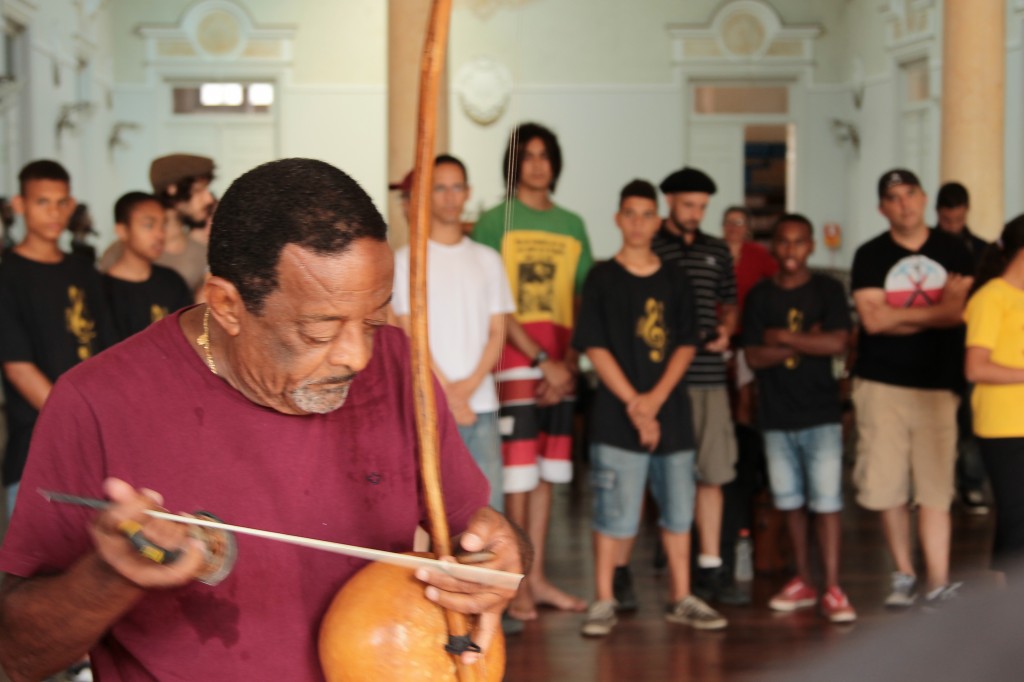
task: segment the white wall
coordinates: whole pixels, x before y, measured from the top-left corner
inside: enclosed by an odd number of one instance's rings
[[[687,161],[684,87],[675,70],[667,26],[674,24],[703,25],[725,4],[723,0],[533,0],[478,10],[488,3],[457,3],[452,22],[449,73],[480,55],[494,57],[511,71],[514,82],[509,110],[491,126],[475,124],[462,111],[453,88],[450,105],[450,151],[466,160],[475,192],[469,206],[473,214],[502,198],[501,161],[510,127],[521,120],[537,120],[555,129],[564,147],[565,167],[555,200],[585,217],[598,257],[611,256],[619,241],[611,221],[618,189],[637,175],[655,181]],[[71,169],[75,193],[92,206],[97,226],[110,238],[110,205],[123,191],[146,187],[149,161],[165,150],[159,82],[146,64],[140,25],[174,25],[195,2],[188,0],[108,0],[94,17],[82,16],[77,0],[7,0],[3,6],[28,8],[31,73],[22,95],[29,99],[32,115],[23,130],[31,158],[57,156]],[[844,247],[834,258],[820,251],[814,262],[847,265],[856,245],[886,227],[876,209],[875,181],[885,169],[902,163],[897,56],[887,43],[886,4],[875,0],[767,0],[785,24],[817,24],[823,29],[814,42],[815,57],[802,81],[803,95],[792,113],[798,125],[797,208],[816,223],[838,222],[844,227]],[[383,208],[387,196],[386,1],[237,0],[257,26],[287,26],[296,30],[292,59],[281,76],[276,121],[278,154],[320,157],[352,173]],[[1018,0],[1008,0],[1006,176],[1007,217],[1024,211],[1024,197],[1017,189],[1024,170],[1024,130],[1014,123],[1024,118],[1024,10]],[[63,133],[58,151],[54,129],[61,105],[76,100],[76,61],[85,53],[93,64],[87,97],[96,104],[90,115],[77,117],[77,130]],[[829,128],[832,117],[856,123],[860,133],[860,151],[837,141]],[[141,128],[121,134],[128,147],[108,151],[107,140],[115,122],[132,122]],[[863,87],[863,105],[854,108],[850,91]],[[852,82],[858,62],[863,80]],[[925,179],[938,171],[917,169]],[[934,38],[928,49],[941,55]],[[941,1],[931,11],[941,13]]]
[[[678,151],[682,145],[681,107],[677,90],[669,87],[619,85],[600,86],[526,87],[514,90],[511,110],[493,125],[483,128],[469,120],[453,100],[451,107],[451,151],[467,163],[474,194],[469,204],[474,217],[484,208],[488,208],[503,200],[502,162],[509,130],[517,121],[538,121],[551,128],[559,138],[563,156],[563,170],[554,198],[558,203],[582,216],[587,226],[595,256],[605,258],[614,254],[621,242],[612,217],[618,206],[618,193],[627,182],[638,177],[657,183],[678,165]]]
[[[112,55],[109,8],[102,7],[93,15],[87,15],[74,0],[48,0],[34,3],[7,3],[3,8],[5,16],[25,26],[27,77],[16,97],[26,101],[25,108],[31,115],[19,118],[20,134],[27,142],[11,150],[11,167],[5,175],[2,193],[9,196],[18,192],[16,176],[21,166],[34,159],[49,158],[57,160],[65,166],[72,178],[72,191],[78,200],[88,204],[95,221],[101,222],[112,204],[114,189],[108,179],[112,174],[112,164],[106,152],[106,140],[113,116],[108,97],[113,82]],[[74,126],[64,128],[58,136],[57,125],[63,107],[81,101],[91,102],[92,110],[72,115],[70,121]],[[88,63],[90,67],[79,73],[79,61]],[[15,234],[24,234],[19,224]]]
[[[386,163],[387,135],[386,98],[386,3],[375,0],[348,0],[341,2],[254,0],[237,1],[257,28],[287,27],[294,30],[292,53],[286,64],[265,65],[265,73],[277,83],[274,132],[278,157],[305,156],[324,160],[345,170],[364,186],[379,207],[385,206],[387,195]],[[183,64],[171,67],[146,63],[145,41],[138,33],[139,26],[177,26],[186,12],[197,3],[184,0],[148,1],[114,0],[117,11],[115,20],[118,85],[115,96],[115,109],[118,119],[139,124],[140,130],[126,133],[131,148],[118,151],[116,176],[120,191],[148,187],[148,166],[154,157],[177,151],[203,152],[197,149],[179,150],[162,129],[171,125],[165,75],[172,70],[176,78],[209,79],[260,73],[260,63],[217,62]],[[233,178],[222,173],[214,183],[214,192],[222,193]]]

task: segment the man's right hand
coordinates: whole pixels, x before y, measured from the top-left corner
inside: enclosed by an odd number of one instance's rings
[[[974,281],[974,277],[950,273],[943,288],[942,296],[938,305],[942,308],[948,324],[954,326],[962,323],[962,316],[965,305]]]
[[[649,452],[653,452],[660,441],[660,424],[657,419],[644,418],[632,419],[633,425],[637,429],[640,446]]]
[[[99,558],[126,580],[145,589],[177,587],[188,583],[200,574],[204,566],[204,547],[202,541],[189,537],[186,525],[149,517],[144,510],[161,510],[162,497],[156,492],[145,489],[137,490],[121,479],[109,478],[104,481],[104,489],[112,504],[95,518],[90,530]],[[172,563],[162,564],[145,557],[131,544],[122,528],[126,522],[133,522],[142,527],[142,535],[150,542],[167,550],[181,550],[180,554]]]
[[[572,394],[575,388],[575,375],[563,361],[553,360],[547,360],[538,365],[544,376],[536,392],[537,404],[542,407],[556,404],[567,396]]]
[[[946,301],[948,298],[961,303],[966,300],[974,281],[974,277],[951,273],[948,277],[944,287],[942,300]]]

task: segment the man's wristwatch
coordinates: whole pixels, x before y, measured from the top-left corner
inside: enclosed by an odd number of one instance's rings
[[[536,368],[542,363],[550,359],[549,355],[541,348],[531,361],[529,366],[532,368]]]

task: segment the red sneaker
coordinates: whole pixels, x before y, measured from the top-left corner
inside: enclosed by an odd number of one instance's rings
[[[806,583],[799,577],[795,577],[785,585],[783,589],[770,600],[768,605],[773,610],[783,612],[790,612],[814,606],[817,602],[817,590]]]
[[[821,600],[821,609],[822,613],[830,622],[837,623],[850,623],[856,620],[857,616],[856,612],[849,602],[848,598],[840,587],[836,586],[832,586],[826,591]]]

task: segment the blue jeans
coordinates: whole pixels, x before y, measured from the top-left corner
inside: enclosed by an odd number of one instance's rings
[[[498,429],[498,411],[487,413],[478,413],[476,422],[469,426],[458,425],[460,436],[490,485],[490,506],[500,512],[503,511],[504,492],[503,477],[503,462],[501,450],[501,441]]]
[[[592,444],[591,449],[591,482],[593,490],[593,527],[598,533],[615,538],[629,538],[637,535],[645,488],[648,484],[660,510],[659,526],[672,533],[688,533],[692,525],[696,488],[695,452],[691,450],[655,455],[623,449],[603,444]]]
[[[765,450],[771,488],[776,508],[786,511],[802,508],[806,504],[811,511],[822,513],[839,512],[842,508],[841,484],[842,466],[842,448],[841,427],[838,423],[790,431],[768,430],[764,433]]]
[[[20,485],[20,481],[13,484],[6,486],[5,493],[6,491],[6,505],[7,519],[9,522],[12,516],[18,491]]]

